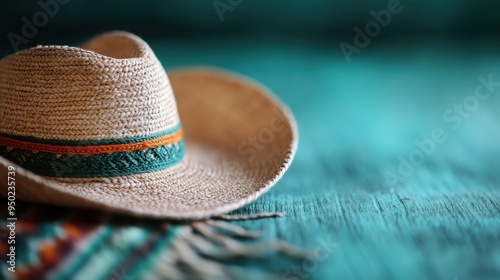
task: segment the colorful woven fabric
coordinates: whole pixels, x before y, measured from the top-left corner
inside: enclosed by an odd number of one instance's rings
[[[175,225],[164,222],[157,223],[152,221],[135,220],[125,217],[115,216],[103,212],[88,210],[76,210],[52,207],[41,205],[18,203],[15,243],[16,249],[16,273],[8,273],[6,264],[9,245],[5,242],[0,243],[0,256],[3,279],[141,279],[139,276],[153,269],[159,258],[160,254],[170,249],[171,239],[175,237],[179,227]],[[1,234],[3,238],[9,235],[9,229],[2,225]],[[6,211],[1,211],[2,220],[6,219]]]
[[[260,234],[217,220],[211,220],[184,222],[169,222],[137,218],[84,209],[70,209],[29,203],[17,202],[16,220],[7,222],[13,224],[14,228],[2,224],[0,236],[11,241],[0,243],[0,266],[2,279],[20,279],[25,280],[48,279],[52,280],[79,279],[108,279],[112,280],[133,279],[227,279],[246,277],[250,279],[275,279],[280,275],[272,272],[278,269],[261,263],[262,267],[258,269],[244,268],[243,263],[256,265],[261,258],[274,256],[279,252],[294,259],[301,259],[308,256],[307,252],[296,249],[280,241],[250,242],[244,240],[259,238]],[[218,217],[222,219],[278,218],[282,215],[273,213],[264,213],[257,215]],[[0,214],[0,218],[4,221],[11,217],[5,209]],[[11,259],[12,253],[16,257]]]

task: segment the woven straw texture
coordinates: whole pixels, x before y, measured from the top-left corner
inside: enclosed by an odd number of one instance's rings
[[[288,168],[297,147],[297,133],[294,119],[285,107],[264,88],[246,79],[216,70],[204,69],[185,69],[167,75],[147,44],[137,37],[126,32],[113,32],[96,37],[80,48],[61,46],[43,46],[19,52],[0,61],[0,133],[4,134],[56,140],[89,141],[145,137],[166,131],[179,125],[181,116],[185,142],[184,158],[173,166],[151,172],[120,176],[85,178],[43,177],[17,166],[17,198],[60,205],[101,208],[130,214],[177,219],[196,219],[229,212],[254,200],[273,185]],[[12,162],[0,157],[0,170],[4,176]],[[6,181],[2,180],[2,195],[6,195]],[[256,140],[260,141],[252,147],[249,143]]]

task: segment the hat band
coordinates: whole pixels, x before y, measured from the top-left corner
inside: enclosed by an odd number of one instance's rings
[[[39,175],[52,177],[81,178],[107,177],[129,175],[160,170],[171,166],[181,161],[184,155],[184,146],[182,130],[179,125],[162,133],[145,137],[129,138],[125,139],[76,141],[37,139],[39,138],[0,134],[0,155],[13,162]]]

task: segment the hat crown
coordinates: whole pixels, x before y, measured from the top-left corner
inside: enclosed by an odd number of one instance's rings
[[[123,32],[114,32],[95,37],[80,48],[64,46],[41,46],[16,53],[0,61],[0,155],[37,174],[54,177],[89,178],[117,176],[149,172],[166,168],[176,164],[184,157],[184,147],[177,109],[171,86],[165,71],[147,44],[136,36]]]
[[[168,131],[179,125],[179,119],[173,92],[166,73],[150,48],[143,40],[129,33],[123,32],[112,32],[93,38],[80,48],[64,46],[41,46],[22,51],[0,60],[0,133],[4,134],[48,139],[82,141],[145,137]]]

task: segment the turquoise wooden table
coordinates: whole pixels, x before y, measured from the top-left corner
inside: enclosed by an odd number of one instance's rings
[[[263,232],[266,238],[279,238],[298,247],[314,249],[315,254],[308,258],[293,259],[277,254],[271,254],[259,260],[231,260],[223,265],[236,265],[250,271],[268,271],[283,280],[310,279],[437,279],[441,280],[500,279],[500,53],[492,48],[494,42],[457,42],[443,41],[404,43],[390,45],[374,44],[347,63],[336,44],[288,39],[280,40],[262,38],[257,40],[152,40],[151,46],[167,69],[191,65],[211,65],[226,68],[250,76],[271,88],[294,112],[299,126],[300,142],[295,160],[283,179],[268,193],[252,204],[238,210],[235,214],[252,214],[262,212],[286,212],[288,217],[234,222],[246,229]],[[92,275],[93,279],[141,279],[159,264],[119,259],[124,255],[137,256],[144,240],[147,232],[156,249],[148,249],[155,257],[160,249],[165,250],[175,234],[169,236],[153,221],[145,222],[121,218],[91,238],[114,240],[115,248],[107,253],[109,263],[103,264],[103,256],[97,248],[80,251],[85,260],[77,263],[69,261],[62,268],[52,267],[54,279],[89,279],[84,275]],[[51,217],[40,222],[52,234],[62,221]],[[19,256],[21,265],[37,258],[35,249],[26,248],[25,252]],[[129,235],[117,235],[116,227],[128,229]],[[38,205],[24,204],[25,208],[48,209]],[[247,279],[251,274],[240,274],[237,279]]]
[[[164,42],[154,42],[153,46],[166,68],[189,64],[215,65],[244,73],[266,84],[290,106],[298,121],[300,140],[297,156],[289,171],[278,185],[256,202],[239,211],[244,214],[265,211],[280,211],[289,213],[287,218],[257,221],[237,222],[247,228],[263,231],[270,237],[279,237],[299,247],[323,248],[325,243],[339,245],[317,259],[298,261],[283,270],[283,279],[500,279],[500,76],[500,55],[491,42],[423,42],[371,47],[347,63],[335,44],[294,41],[279,42],[264,39],[260,42]],[[481,87],[480,94],[491,96],[474,104],[475,89],[483,83],[480,77],[497,81],[495,88]],[[414,151],[423,150],[414,142],[425,143],[425,139],[432,139],[435,130],[442,132],[432,151],[429,143],[422,159]],[[463,107],[464,115],[454,109],[456,104]],[[280,259],[270,258],[269,263],[278,263]]]

